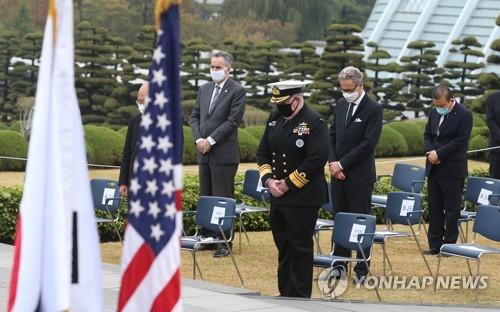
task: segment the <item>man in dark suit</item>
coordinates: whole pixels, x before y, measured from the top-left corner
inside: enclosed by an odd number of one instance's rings
[[[426,171],[428,178],[428,189],[429,225],[428,236],[429,250],[424,251],[424,254],[438,254],[442,245],[448,243],[455,243],[459,235],[457,221],[460,215],[461,199],[465,178],[468,174],[467,159],[466,155],[469,138],[473,123],[472,113],[466,108],[455,101],[452,91],[447,86],[439,85],[432,91],[432,97],[435,108],[431,110],[424,133],[424,141],[426,156]]]
[[[500,179],[500,91],[496,91],[488,95],[486,103],[486,119],[488,127],[490,132],[489,147],[494,148],[489,151],[489,155],[490,169],[489,167],[490,177],[496,179]]]
[[[125,197],[128,196],[128,188],[130,184],[131,175],[133,171],[133,165],[136,155],[136,148],[141,120],[141,117],[145,110],[145,103],[149,90],[149,83],[145,82],[141,87],[138,92],[136,103],[140,112],[132,116],[129,122],[122,157],[119,177],[120,195]]]
[[[346,67],[339,73],[338,77],[344,98],[339,100],[336,106],[332,124],[330,128],[330,141],[329,168],[331,175],[332,203],[335,215],[339,212],[344,212],[369,214],[374,183],[376,179],[375,162],[375,149],[381,134],[383,114],[381,105],[369,97],[363,90],[363,75],[356,67]],[[368,272],[365,264],[359,261],[354,268],[357,276],[356,282],[361,282]],[[334,255],[350,257],[351,251],[340,245],[335,245]],[[362,259],[362,254],[358,253],[357,258]]]
[[[288,80],[270,84],[273,88],[272,104],[277,104],[277,110],[271,113],[257,151],[257,160],[262,183],[269,188],[271,195],[270,222],[274,241],[279,253],[278,286],[281,296],[292,297],[310,297],[312,289],[313,261],[313,233],[320,206],[328,201],[326,181],[324,177],[324,169],[328,156],[328,130],[326,122],[320,114],[305,106],[301,87],[311,82]]]
[[[238,127],[242,120],[245,109],[246,92],[244,88],[229,77],[233,59],[231,54],[220,50],[211,57],[211,74],[213,81],[201,86],[190,119],[190,124],[198,152],[197,158],[199,166],[200,196],[218,196],[234,198],[234,180],[240,160],[238,144]],[[227,256],[228,252],[223,246],[219,246],[219,250],[213,255],[217,257]]]

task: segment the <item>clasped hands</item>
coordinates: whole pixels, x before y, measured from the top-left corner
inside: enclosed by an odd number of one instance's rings
[[[197,150],[203,154],[210,152],[212,146],[209,141],[208,139],[202,139],[197,143],[196,144]]]
[[[429,152],[426,152],[426,155],[430,163],[436,165],[441,163],[441,162],[435,150],[433,150]]]
[[[274,197],[280,197],[284,195],[289,189],[289,188],[286,184],[284,179],[278,180],[273,179],[269,179],[268,183],[267,181],[267,186],[269,190]]]
[[[334,161],[334,162],[329,163],[329,171],[332,176],[339,180],[345,180],[346,176],[338,161]]]

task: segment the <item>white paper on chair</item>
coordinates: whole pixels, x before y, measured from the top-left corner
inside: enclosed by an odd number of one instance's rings
[[[222,207],[215,206],[213,211],[211,220],[211,224],[215,224],[217,225],[219,221],[219,218],[224,217],[226,208]],[[222,221],[222,225],[223,223],[225,221]]]
[[[486,251],[488,251],[474,246],[457,246],[463,249],[472,250],[472,251],[476,251],[481,252]]]
[[[413,200],[405,200],[407,199],[403,200],[402,201],[400,213],[400,216],[406,217],[408,212],[412,212],[413,210],[415,201]]]
[[[358,242],[358,234],[364,234],[366,229],[366,225],[357,224],[353,224],[351,231],[349,242],[356,243]],[[362,243],[363,239],[364,238],[361,238],[360,243]]]
[[[256,190],[258,192],[262,192],[263,187],[261,179],[259,179],[258,182]]]
[[[103,206],[105,204],[105,200],[108,198],[114,197],[115,191],[115,189],[111,188],[105,188],[104,191],[102,201]],[[113,205],[113,200],[110,200],[108,204],[109,205]]]
[[[482,188],[477,200],[477,202],[483,205],[489,205],[489,194],[490,196],[493,192],[489,190]]]

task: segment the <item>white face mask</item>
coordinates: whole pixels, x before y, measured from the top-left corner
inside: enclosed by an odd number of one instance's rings
[[[145,104],[137,104],[138,106],[138,108],[141,114],[144,114],[146,108]]]
[[[216,71],[210,71],[213,81],[217,82],[223,79],[226,75],[225,71],[227,68],[226,66],[226,68]]]
[[[354,102],[358,97],[359,93],[357,91],[352,93],[347,93],[343,92],[343,95],[345,99],[349,102]]]

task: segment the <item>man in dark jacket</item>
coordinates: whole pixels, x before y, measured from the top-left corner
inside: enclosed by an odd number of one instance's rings
[[[278,280],[278,287],[281,295],[288,297],[310,297],[312,289],[313,261],[313,233],[320,206],[328,201],[326,181],[324,177],[324,169],[328,156],[328,130],[326,122],[320,114],[305,106],[301,88],[310,82],[289,80],[270,84],[273,88],[272,104],[277,104],[277,110],[271,113],[257,152],[257,160],[263,185],[269,188],[271,195],[270,221],[273,237],[279,253]]]
[[[145,82],[138,91],[138,96],[136,102],[138,106],[140,113],[132,116],[129,122],[126,138],[123,150],[120,172],[119,179],[120,191],[120,195],[126,197],[128,194],[128,188],[130,184],[131,175],[133,172],[133,165],[136,155],[136,148],[141,120],[141,117],[145,110],[145,103],[149,90],[149,83]]]

